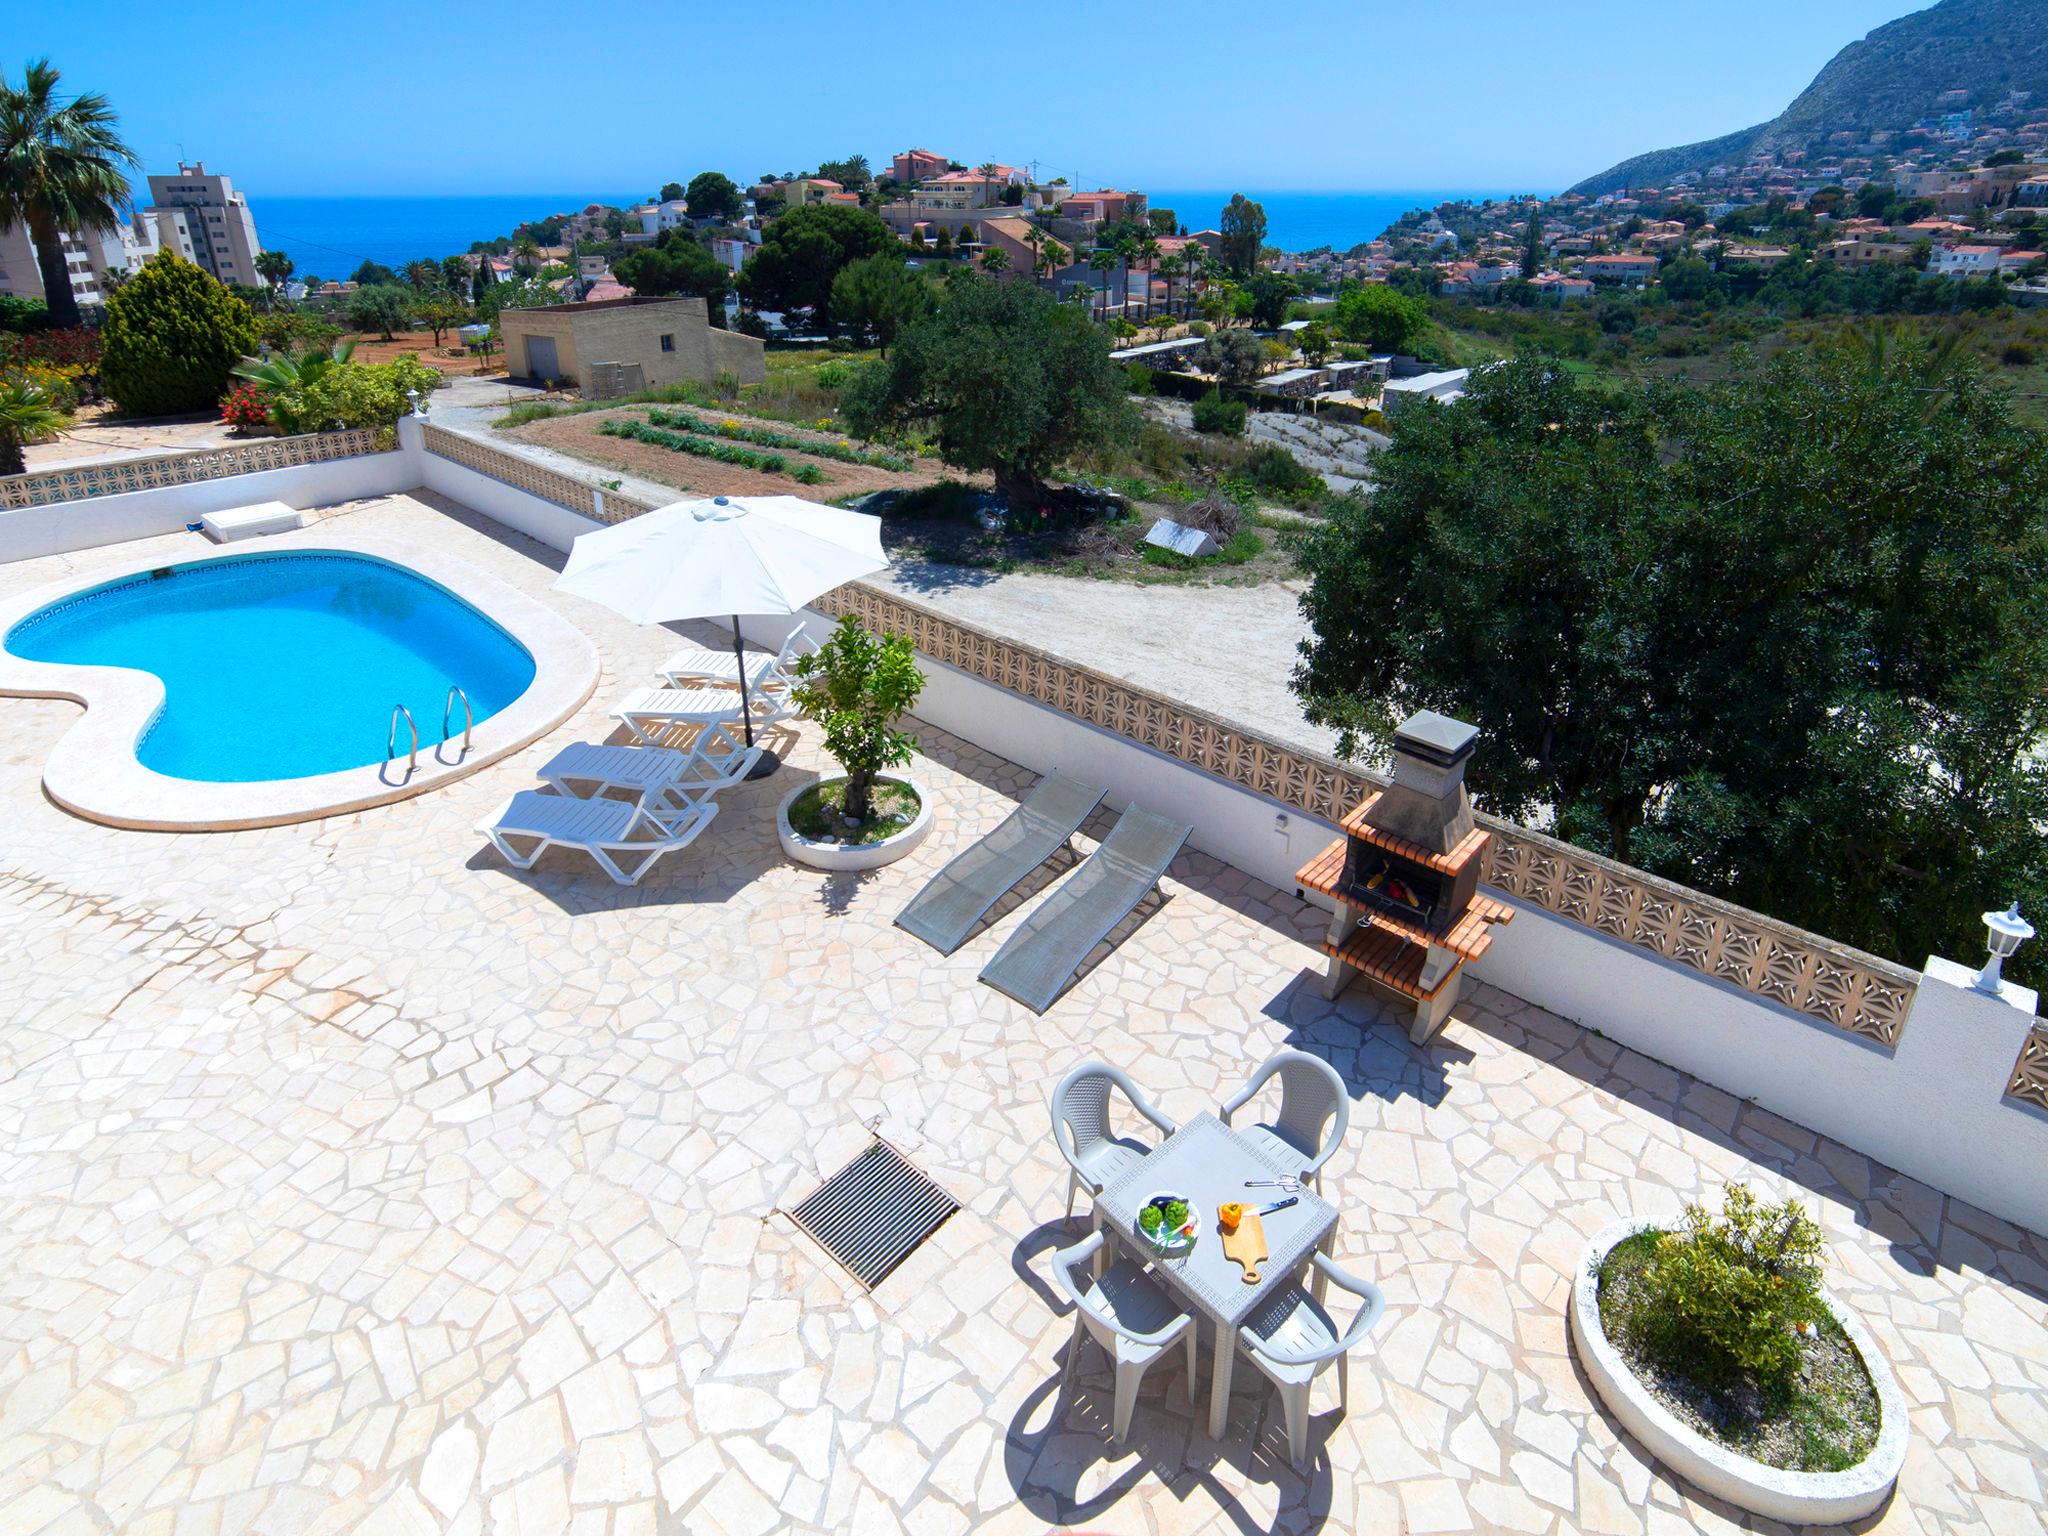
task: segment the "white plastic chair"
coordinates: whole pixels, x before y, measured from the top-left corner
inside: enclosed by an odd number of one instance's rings
[[[1139,1141],[1113,1136],[1108,1111],[1111,1089],[1119,1090],[1143,1117],[1168,1137],[1179,1128],[1151,1105],[1122,1071],[1103,1062],[1090,1060],[1071,1069],[1053,1090],[1050,1103],[1055,1141],[1071,1169],[1066,1209],[1071,1213],[1075,1195],[1084,1189],[1091,1195],[1099,1195],[1106,1186],[1153,1150]]]
[[[1303,1286],[1291,1285],[1256,1310],[1240,1327],[1237,1347],[1275,1386],[1282,1401],[1290,1459],[1298,1469],[1305,1457],[1310,1391],[1315,1378],[1335,1362],[1338,1368],[1340,1405],[1348,1409],[1348,1355],[1376,1326],[1385,1312],[1385,1296],[1375,1284],[1350,1274],[1320,1252],[1311,1261],[1320,1278],[1361,1298],[1360,1307],[1348,1329],[1341,1331],[1328,1311]]]
[[[1175,1343],[1184,1343],[1187,1356],[1187,1391],[1192,1405],[1196,1393],[1197,1333],[1192,1316],[1179,1309],[1139,1263],[1120,1257],[1098,1279],[1084,1273],[1104,1245],[1105,1236],[1099,1230],[1080,1243],[1053,1254],[1053,1271],[1075,1307],[1076,1326],[1064,1374],[1064,1384],[1071,1384],[1084,1336],[1093,1338],[1111,1358],[1114,1371],[1112,1437],[1119,1443],[1126,1437],[1143,1375],[1152,1364],[1168,1355]]]
[[[1288,1166],[1299,1166],[1301,1178],[1319,1190],[1320,1171],[1340,1145],[1348,1125],[1349,1099],[1343,1082],[1333,1067],[1318,1056],[1295,1050],[1283,1050],[1265,1061],[1242,1091],[1220,1108],[1219,1118],[1229,1126],[1235,1113],[1249,1103],[1274,1076],[1281,1078],[1281,1099],[1278,1114],[1270,1121],[1256,1123],[1237,1132]]]

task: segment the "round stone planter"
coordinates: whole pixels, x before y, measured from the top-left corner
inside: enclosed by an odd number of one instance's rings
[[[810,783],[800,784],[781,800],[777,813],[777,830],[782,849],[791,860],[821,870],[836,872],[862,871],[882,867],[907,855],[921,843],[931,828],[933,809],[932,795],[922,783],[906,775],[880,775],[877,780],[902,784],[914,791],[919,801],[919,811],[906,827],[879,842],[850,846],[816,840],[797,833],[790,823],[790,810],[796,799],[814,786]]]
[[[1852,1313],[1824,1294],[1828,1306],[1861,1357],[1880,1400],[1878,1440],[1861,1463],[1840,1473],[1805,1473],[1774,1468],[1716,1444],[1676,1417],[1645,1387],[1602,1330],[1597,1298],[1599,1272],[1610,1250],[1645,1229],[1671,1230],[1677,1218],[1655,1221],[1627,1219],[1596,1232],[1582,1255],[1569,1301],[1570,1330],[1576,1353],[1603,1405],[1658,1461],[1707,1493],[1750,1512],[1790,1524],[1825,1525],[1857,1520],[1879,1509],[1890,1496],[1903,1465],[1908,1421],[1901,1393],[1871,1334]]]

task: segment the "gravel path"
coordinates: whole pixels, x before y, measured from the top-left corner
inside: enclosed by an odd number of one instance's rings
[[[1332,752],[1336,733],[1305,721],[1287,682],[1308,627],[1297,609],[1297,585],[1272,583],[1251,587],[1149,586],[1025,573],[999,574],[972,568],[900,559],[888,571],[870,579],[982,628],[1033,645],[1216,714],[1245,723],[1292,744],[1322,752]]]

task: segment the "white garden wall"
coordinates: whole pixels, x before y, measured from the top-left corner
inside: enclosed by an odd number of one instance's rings
[[[0,564],[176,532],[214,512],[275,500],[302,509],[412,489],[421,484],[417,457],[401,450],[347,457],[40,506],[0,510]]]
[[[1528,904],[1516,902],[1516,920],[1494,929],[1494,947],[1474,969],[1477,978],[1853,1148],[1935,1187],[2039,1233],[2048,1230],[2048,1118],[2003,1094],[2034,1014],[2035,995],[2009,984],[2002,999],[1967,990],[1970,970],[1932,959],[1895,1051]],[[1118,811],[1133,802],[1194,825],[1193,846],[1283,891],[1293,889],[1295,872],[1339,834],[1336,827],[945,664],[923,658],[927,681],[917,717],[1035,772],[1056,770],[1107,790],[1107,804]],[[788,631],[788,619],[743,619],[749,641],[773,649]],[[821,640],[836,621],[806,610],[805,632]]]

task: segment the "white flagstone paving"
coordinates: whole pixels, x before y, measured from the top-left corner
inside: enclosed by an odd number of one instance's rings
[[[458,554],[559,608],[601,646],[608,674],[579,718],[517,757],[417,800],[299,827],[181,836],[115,831],[68,817],[39,794],[39,766],[74,706],[0,699],[0,1532],[333,1533],[916,1531],[1595,1531],[1627,1536],[1772,1527],[1699,1498],[1646,1460],[1592,1405],[1564,1337],[1566,1279],[1585,1235],[1625,1210],[1668,1211],[1737,1177],[1807,1199],[1829,1232],[1833,1288],[1873,1326],[1913,1407],[1914,1449],[1881,1531],[2038,1532],[2048,1417],[2048,1245],[1763,1112],[1486,987],[1421,1051],[1362,998],[1320,999],[1311,909],[1197,853],[1175,863],[1164,905],[1041,1019],[975,982],[974,973],[1021,913],[944,959],[889,925],[908,894],[1030,784],[1029,774],[929,729],[918,771],[941,797],[935,834],[910,860],[869,877],[832,879],[782,862],[771,829],[775,799],[822,760],[812,731],[792,735],[793,770],[730,794],[712,832],[629,891],[564,856],[519,876],[485,851],[470,826],[566,740],[603,734],[609,694],[647,676],[673,639],[548,591],[558,557],[425,495],[337,508],[330,529],[407,538]],[[1287,1466],[1277,1409],[1255,1371],[1239,1370],[1226,1442],[1209,1442],[1177,1368],[1151,1372],[1128,1446],[1108,1444],[1108,1375],[1091,1353],[1069,1401],[1058,1390],[1070,1318],[1054,1306],[1046,1257],[1083,1230],[1062,1216],[1065,1171],[1049,1141],[1046,1092],[1082,1056],[1117,1061],[1178,1118],[1215,1105],[1283,1044],[1325,1054],[1354,1090],[1351,1142],[1324,1174],[1344,1212],[1338,1259],[1382,1283],[1391,1307],[1374,1349],[1354,1362],[1348,1417],[1319,1386],[1306,1475]],[[780,1214],[865,1143],[884,1130],[964,1207],[872,1296],[858,1289]],[[134,555],[128,547],[0,567],[0,593]],[[200,548],[181,536],[148,542],[170,559]]]

